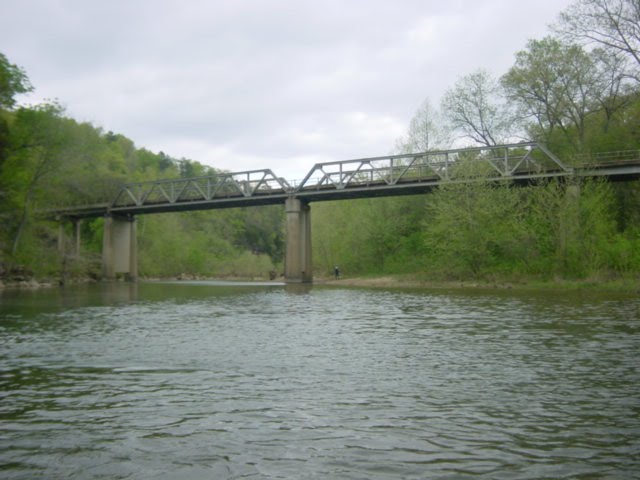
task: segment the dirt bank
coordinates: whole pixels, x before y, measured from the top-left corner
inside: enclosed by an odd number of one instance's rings
[[[389,275],[376,277],[356,277],[342,278],[337,280],[332,278],[320,278],[314,279],[314,283],[324,285],[373,288],[409,288],[432,289],[448,289],[509,290],[578,290],[601,291],[636,294],[640,295],[640,279],[623,279],[609,280],[589,279],[572,281],[555,279],[551,280],[521,280],[516,282],[502,281],[482,281],[478,280],[460,281],[438,281],[428,280],[406,275]]]

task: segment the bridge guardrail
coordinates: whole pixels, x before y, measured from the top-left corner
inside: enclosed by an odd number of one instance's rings
[[[615,165],[620,165],[640,161],[640,150],[621,150],[623,151],[599,152],[591,154],[586,154],[576,155],[572,157],[576,166],[585,167],[596,167],[600,166],[603,167]]]

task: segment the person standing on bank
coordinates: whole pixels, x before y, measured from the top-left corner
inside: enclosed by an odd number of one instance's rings
[[[340,270],[338,266],[334,266],[334,272],[335,278],[336,280],[340,278]]]

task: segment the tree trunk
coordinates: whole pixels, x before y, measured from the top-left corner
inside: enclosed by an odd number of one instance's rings
[[[27,222],[28,216],[28,207],[34,190],[35,182],[32,182],[29,186],[26,194],[21,216],[14,238],[11,251],[12,256],[15,256],[19,245],[19,242]]]

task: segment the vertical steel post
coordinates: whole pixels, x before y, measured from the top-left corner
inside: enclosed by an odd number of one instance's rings
[[[510,174],[511,173],[510,170],[508,162],[508,148],[505,147],[504,150],[504,170],[503,175],[506,176]]]
[[[448,153],[445,152],[445,179],[449,179],[449,157]]]

